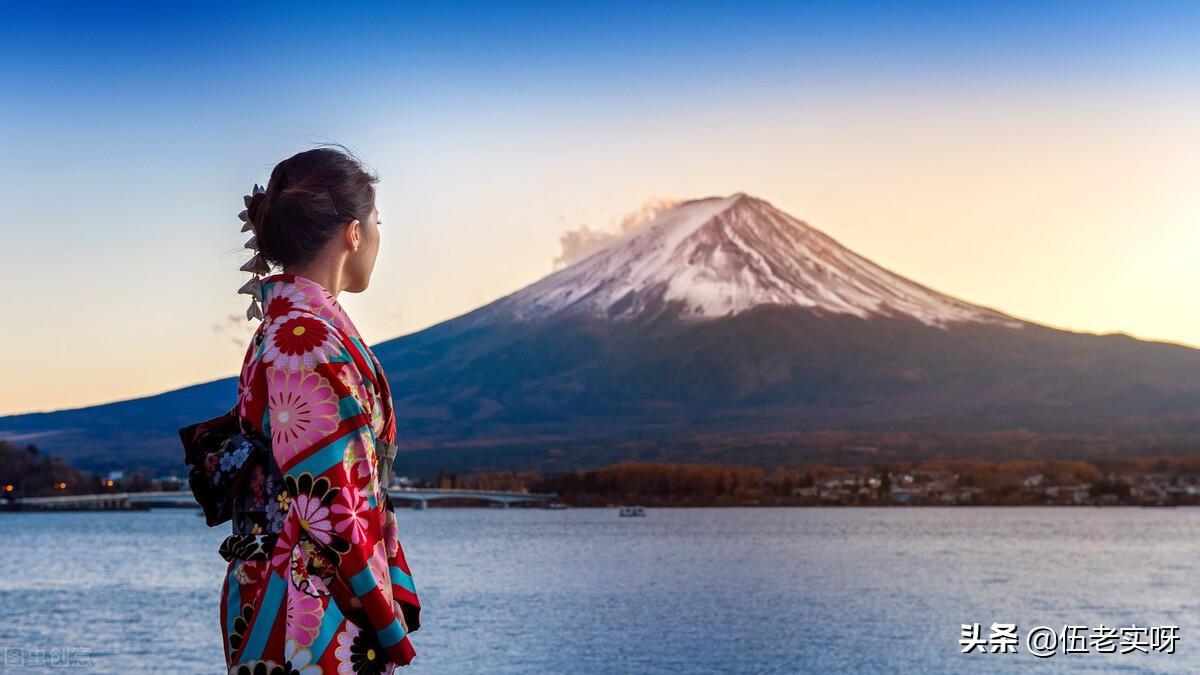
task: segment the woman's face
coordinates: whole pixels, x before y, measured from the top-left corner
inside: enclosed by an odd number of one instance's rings
[[[348,256],[344,273],[345,291],[355,293],[362,292],[368,287],[379,250],[380,238],[378,210],[374,207],[365,222],[360,220],[358,226],[358,248]]]

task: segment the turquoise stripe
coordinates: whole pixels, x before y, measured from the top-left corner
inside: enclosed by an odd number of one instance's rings
[[[376,582],[369,565],[349,579],[349,583],[355,593],[360,597],[369,593],[372,589],[376,588]]]
[[[312,663],[317,663],[332,640],[344,617],[335,601],[330,600],[325,610],[319,632],[310,648],[312,656]]]
[[[344,346],[343,346],[340,352],[336,355],[330,355],[328,359],[328,363],[352,363],[353,361],[349,353]]]
[[[373,362],[369,355],[366,345],[359,339],[351,336],[351,342],[356,348],[363,361],[369,366],[370,368]]]
[[[286,583],[276,572],[270,572],[267,586],[250,634],[247,641],[239,663],[256,660],[261,657],[267,640],[273,628],[278,611],[281,606]]]
[[[319,476],[330,468],[343,461],[346,447],[357,435],[357,430],[351,430],[343,436],[291,468],[286,473],[297,476],[305,472],[311,473],[315,477]]]
[[[416,593],[414,583],[412,577],[396,566],[390,566],[389,569],[391,583],[402,587],[415,594]]]
[[[384,648],[392,647],[406,636],[403,628],[397,619],[394,619],[392,623],[384,629],[378,632],[378,636],[381,644]]]
[[[229,575],[228,582],[228,594],[226,600],[227,605],[226,622],[227,630],[232,632],[234,622],[239,614],[241,609],[240,586],[236,579],[236,565]]]
[[[341,420],[351,418],[364,412],[362,406],[354,395],[344,397],[339,400],[339,412]]]

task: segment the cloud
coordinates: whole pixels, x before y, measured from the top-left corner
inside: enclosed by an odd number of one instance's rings
[[[212,325],[211,328],[214,333],[225,335],[236,346],[240,349],[245,349],[250,335],[257,324],[250,324],[246,321],[245,316],[234,314],[228,314],[223,321]]]
[[[553,262],[555,270],[575,263],[606,247],[622,237],[641,230],[663,212],[678,204],[679,200],[671,198],[650,197],[646,199],[640,207],[622,217],[615,227],[607,229],[594,229],[586,223],[564,233],[560,237],[561,253]]]

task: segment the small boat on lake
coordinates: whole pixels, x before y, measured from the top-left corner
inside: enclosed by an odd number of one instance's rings
[[[620,510],[619,515],[622,517],[643,517],[646,515],[645,510],[642,506],[623,506]]]

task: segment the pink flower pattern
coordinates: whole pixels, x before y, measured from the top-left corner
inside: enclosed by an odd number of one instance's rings
[[[397,532],[394,509],[377,488],[374,445],[378,442],[395,443],[395,421],[387,382],[380,365],[336,299],[317,283],[296,275],[278,274],[265,277],[264,325],[247,350],[239,380],[238,409],[241,425],[270,437],[273,456],[288,489],[279,493],[281,528],[265,560],[252,563],[234,559],[227,578],[239,582],[223,590],[222,611],[230,610],[240,619],[224,629],[227,665],[291,661],[292,670],[302,673],[391,673],[396,665],[406,665],[416,656],[408,634],[420,628],[417,593],[389,582],[391,566],[411,575]],[[254,617],[273,616],[271,625],[253,628],[268,637],[249,654],[243,632]],[[390,626],[395,620],[403,629],[399,641],[380,642],[383,629],[363,631],[366,626]],[[348,613],[365,614],[365,625],[350,619]],[[328,648],[313,650],[320,638],[328,638]],[[268,591],[281,583],[287,588],[282,594]],[[368,568],[371,583],[363,583],[361,575]]]
[[[349,539],[355,544],[363,543],[366,539],[367,519],[370,511],[367,503],[358,491],[341,491],[338,501],[332,504],[331,511],[341,517],[335,525],[338,532]]]
[[[293,551],[299,537],[299,525],[295,517],[286,517],[282,528],[279,534],[271,560],[271,568],[276,571],[285,571],[289,568]]]
[[[239,383],[238,388],[241,393],[238,403],[239,415],[244,416],[248,415],[248,408],[250,404],[254,402],[254,393],[252,385],[260,368],[259,361],[251,361],[242,371],[239,377]]]
[[[302,494],[295,497],[293,501],[293,509],[301,527],[308,535],[312,539],[322,545],[329,545],[331,541],[332,527],[329,509],[321,503],[320,499],[307,495]]]
[[[269,389],[270,427],[273,450],[276,460],[281,466],[291,461],[297,454],[310,447],[336,430],[339,422],[337,396],[327,380],[314,371],[300,371],[290,372],[268,366],[266,374]]]
[[[287,637],[296,641],[299,645],[307,647],[311,644],[319,632],[324,605],[320,599],[302,591],[289,584],[287,595]]]

